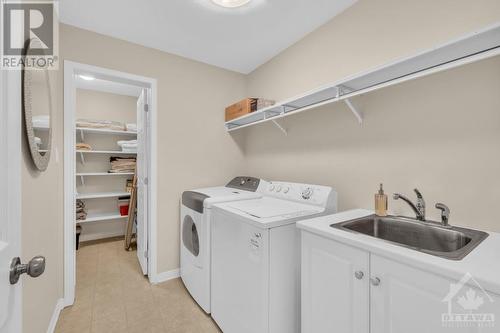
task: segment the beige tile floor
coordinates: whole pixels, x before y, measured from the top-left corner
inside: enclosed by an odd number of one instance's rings
[[[123,240],[115,239],[107,241],[81,246],[77,254],[77,275],[76,298],[74,305],[63,310],[57,324],[56,333],[95,333],[133,332],[149,333],[157,332],[202,333],[221,332],[216,325],[191,298],[180,279],[175,279],[156,285],[151,285],[140,270],[135,251],[127,252],[123,250]]]

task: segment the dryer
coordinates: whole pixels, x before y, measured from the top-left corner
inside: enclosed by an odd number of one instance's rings
[[[180,216],[180,276],[187,289],[195,300],[206,313],[210,313],[210,290],[211,236],[210,229],[211,209],[213,204],[218,203],[259,198],[263,195],[257,192],[259,188],[267,188],[266,182],[254,177],[236,177],[225,186],[202,188],[183,192],[182,196]]]
[[[213,318],[225,333],[300,333],[300,234],[295,225],[297,221],[337,212],[337,194],[332,188],[323,186],[278,182],[272,182],[264,189],[262,197],[249,200],[216,204],[212,210],[212,244],[211,313]]]

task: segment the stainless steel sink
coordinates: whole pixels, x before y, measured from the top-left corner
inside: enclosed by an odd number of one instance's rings
[[[387,241],[402,246],[422,252],[452,260],[461,260],[468,254],[489,235],[485,232],[457,227],[442,227],[439,223],[430,221],[423,222],[415,219],[394,216],[380,217],[373,215],[365,217],[330,225],[331,227],[348,231],[360,233]]]

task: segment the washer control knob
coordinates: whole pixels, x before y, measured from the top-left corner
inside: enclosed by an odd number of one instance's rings
[[[305,188],[302,192],[302,198],[306,200],[310,199],[313,193],[313,189],[308,187],[309,188]]]
[[[245,183],[245,179],[241,179],[240,181],[240,185],[244,185]]]
[[[283,189],[283,193],[285,193],[285,194],[289,192],[290,188],[287,186],[286,185]]]
[[[278,185],[276,188],[276,192],[280,192],[282,188],[282,187]]]
[[[270,191],[274,191],[275,187],[274,185],[270,185],[269,190]]]

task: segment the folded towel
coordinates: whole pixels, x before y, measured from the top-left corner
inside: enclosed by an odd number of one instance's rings
[[[123,123],[115,121],[105,120],[98,120],[82,119],[78,119],[76,122],[76,127],[81,128],[88,128],[105,129],[118,130],[125,131],[125,127]]]
[[[32,119],[32,124],[34,128],[49,128],[50,118],[50,116],[48,115],[39,115],[37,116],[33,116]]]
[[[83,143],[77,143],[76,145],[76,149],[79,150],[91,151],[92,149],[92,148],[89,144]]]
[[[129,123],[125,124],[125,127],[127,131],[133,132],[137,132],[137,124],[133,123]]]
[[[136,167],[136,158],[130,157],[110,157],[110,160],[111,168],[108,173],[119,173],[134,172]]]
[[[117,141],[117,145],[121,147],[122,145],[126,144],[130,145],[134,144],[137,145],[137,140],[119,140],[121,141]]]
[[[39,148],[41,147],[39,146],[43,143],[42,142],[41,138],[37,137],[34,137],[34,141],[35,143],[38,147]]]

